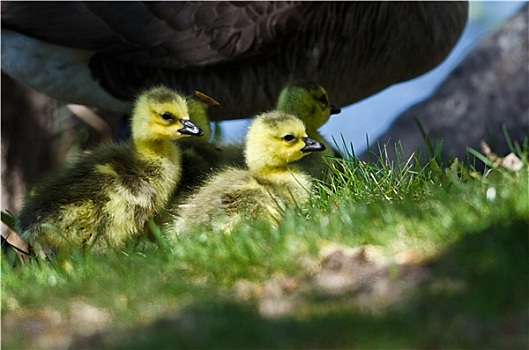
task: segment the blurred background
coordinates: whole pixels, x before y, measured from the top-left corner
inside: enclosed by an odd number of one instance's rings
[[[328,123],[319,130],[330,142],[334,138],[337,142],[338,146],[342,147],[342,135],[349,149],[352,144],[356,154],[360,154],[367,149],[367,138],[371,144],[379,137],[403,111],[415,104],[431,96],[439,85],[468,53],[473,49],[480,40],[496,31],[506,19],[520,9],[527,2],[521,1],[512,2],[502,1],[495,2],[483,1],[469,1],[469,21],[461,38],[451,53],[444,62],[431,71],[419,77],[403,83],[397,84],[355,104],[342,108],[341,114],[332,116]],[[237,141],[243,137],[249,120],[221,121],[220,126],[222,131],[223,139],[227,141]],[[354,127],[350,127],[352,119]],[[343,127],[346,122],[347,127]]]

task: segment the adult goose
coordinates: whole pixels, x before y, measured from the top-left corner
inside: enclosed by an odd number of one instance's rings
[[[2,71],[59,100],[123,112],[130,112],[134,98],[141,91],[149,87],[163,84],[189,95],[195,89],[205,92],[222,104],[212,112],[211,120],[222,120],[244,118],[272,108],[281,89],[287,81],[308,78],[324,86],[336,105],[347,106],[394,84],[420,75],[437,66],[448,54],[459,38],[467,22],[468,6],[467,1],[451,2],[279,2],[271,1],[249,2],[18,2],[2,1]]]

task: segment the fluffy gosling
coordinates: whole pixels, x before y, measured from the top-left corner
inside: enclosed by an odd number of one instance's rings
[[[132,119],[132,141],[101,147],[90,154],[82,157],[36,187],[28,198],[16,221],[16,227],[22,238],[31,245],[38,243],[44,247],[59,250],[77,247],[93,246],[100,252],[109,246],[121,247],[127,238],[141,232],[147,220],[164,205],[181,179],[181,156],[179,148],[171,141],[187,135],[201,135],[202,131],[189,121],[188,110],[185,99],[177,93],[165,87],[155,87],[140,95],[135,104]]]
[[[244,153],[247,169],[231,167],[213,176],[184,204],[180,207],[179,216],[170,229],[180,233],[198,226],[205,226],[217,231],[229,230],[245,213],[253,218],[266,217],[273,221],[280,220],[281,212],[285,205],[294,203],[303,204],[309,200],[311,185],[311,178],[289,164],[313,152],[325,150],[325,146],[307,136],[303,122],[293,115],[279,111],[274,111],[257,116],[251,124],[247,133]]]

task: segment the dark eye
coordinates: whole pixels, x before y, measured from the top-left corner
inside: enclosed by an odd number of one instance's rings
[[[292,135],[290,134],[286,134],[288,135],[283,136],[283,139],[288,142],[290,142],[294,140],[296,138]]]
[[[161,116],[164,120],[168,121],[173,120],[176,118],[173,115],[167,112],[165,112],[161,114]]]
[[[319,101],[326,105],[328,104],[328,100],[326,95],[322,95],[319,99]]]

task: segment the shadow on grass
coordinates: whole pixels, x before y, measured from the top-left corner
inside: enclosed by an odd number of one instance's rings
[[[431,277],[411,294],[375,315],[362,312],[345,302],[337,304],[328,300],[306,303],[290,316],[273,319],[263,318],[252,304],[222,299],[196,304],[173,316],[161,318],[151,324],[131,330],[110,330],[85,337],[77,337],[72,345],[73,348],[216,348],[397,348],[401,347],[424,348],[526,348],[529,340],[528,329],[529,224],[521,219],[496,225],[479,232],[468,233],[433,260],[423,265]]]

